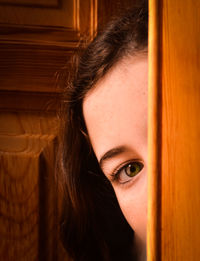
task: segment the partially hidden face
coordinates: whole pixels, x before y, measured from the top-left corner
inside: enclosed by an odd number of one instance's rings
[[[141,53],[137,55],[125,58],[114,66],[87,94],[83,102],[83,112],[90,140],[94,151],[105,176],[110,180],[116,194],[119,204],[126,219],[135,232],[136,244],[141,252],[141,257],[145,255],[146,243],[147,200],[147,88],[148,68],[147,53]]]

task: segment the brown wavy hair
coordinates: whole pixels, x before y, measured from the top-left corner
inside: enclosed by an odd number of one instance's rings
[[[133,260],[134,256],[134,252],[132,249],[134,233],[123,216],[120,209],[114,193],[112,187],[105,177],[100,168],[89,141],[82,111],[82,103],[85,96],[90,89],[103,77],[109,72],[110,68],[123,58],[128,56],[132,56],[147,49],[148,41],[148,9],[146,1],[141,1],[140,5],[135,6],[124,15],[111,21],[104,32],[100,33],[83,51],[74,67],[71,81],[67,82],[67,86],[63,93],[62,120],[60,151],[58,163],[59,171],[59,180],[64,192],[63,211],[61,225],[61,234],[63,243],[69,255],[76,261],[125,260]]]

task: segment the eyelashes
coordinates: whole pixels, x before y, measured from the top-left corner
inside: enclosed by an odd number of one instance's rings
[[[115,169],[111,175],[111,182],[116,182],[120,184],[124,184],[129,182],[138,174],[139,174],[142,169],[143,169],[144,165],[142,162],[135,160],[133,161],[131,161],[124,163]]]

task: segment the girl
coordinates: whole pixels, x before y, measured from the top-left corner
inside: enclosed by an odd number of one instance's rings
[[[61,229],[62,239],[65,247],[70,256],[75,260],[146,260],[145,252],[146,232],[147,150],[147,66],[148,12],[147,5],[143,3],[129,11],[125,16],[111,22],[105,31],[96,37],[83,53],[74,72],[73,80],[64,93],[64,112],[65,116],[62,141],[62,157],[60,163],[65,196]]]

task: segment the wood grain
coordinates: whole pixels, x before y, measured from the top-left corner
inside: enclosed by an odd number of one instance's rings
[[[161,50],[161,46],[160,35],[162,31],[160,22],[161,14],[161,6],[159,0],[151,0],[149,4],[149,57],[148,100],[148,208],[147,241],[147,251],[148,261],[156,261],[160,260],[161,252],[160,253],[161,247],[161,152],[162,148],[161,139],[162,135],[161,122],[162,117],[161,112],[162,103],[161,96],[161,56],[160,58]]]
[[[59,7],[59,0],[28,0],[0,0],[0,5],[7,5],[27,7],[44,7],[48,8],[52,7],[54,8]]]
[[[26,25],[49,26],[60,26],[64,27],[73,28],[74,24],[73,23],[73,18],[74,11],[73,9],[75,0],[62,1],[62,4],[59,4],[60,0],[54,1],[45,0],[35,1],[23,1],[9,0],[5,6],[5,1],[0,4],[0,14],[1,12],[0,21],[1,23],[10,24]]]
[[[7,41],[11,41],[15,40],[16,42],[24,40],[23,42],[50,45],[59,45],[67,47],[74,44],[73,48],[78,44],[82,37],[86,34],[90,35],[91,38],[97,26],[97,0],[86,0],[54,1],[58,4],[51,8],[49,6],[51,2],[47,0],[43,0],[44,5],[41,7],[38,6],[39,2],[35,0],[35,5],[25,6],[16,5],[16,1],[13,1],[14,7],[12,4],[12,0],[5,5],[0,5],[0,21],[1,25],[0,30],[0,39]]]
[[[200,122],[199,118],[200,104],[200,79],[199,75],[200,67],[200,37],[200,5],[199,1],[191,0],[168,0],[156,1],[152,0],[150,3],[150,76],[149,80],[150,90],[150,98],[149,109],[150,113],[149,136],[149,153],[150,157],[149,180],[149,215],[148,248],[148,260],[179,261],[195,261],[199,260],[200,252],[200,186],[199,169],[200,155],[199,151],[200,143]],[[160,156],[156,152],[159,145],[161,147]],[[160,126],[161,133],[157,132],[157,126]],[[158,161],[162,165],[159,173]],[[159,202],[161,202],[161,208],[156,208]],[[162,30],[157,27],[160,23]],[[160,109],[160,114],[155,113]],[[156,77],[158,71],[160,77]],[[159,62],[154,62],[157,58]],[[152,85],[156,88],[152,90]],[[159,189],[161,193],[156,193]],[[161,96],[156,95],[160,92]],[[151,14],[156,17],[152,18]],[[155,24],[151,24],[152,20]]]
[[[39,112],[43,111],[45,113],[54,112],[54,113],[59,111],[61,100],[61,93],[57,92],[57,93],[50,92],[52,93],[40,92],[31,92],[30,94],[30,91],[25,92],[21,91],[1,91],[0,94],[0,110],[3,111],[17,112],[18,111],[25,111],[30,112],[30,111],[34,112],[35,111]]]
[[[126,10],[130,8],[136,4],[134,3],[141,1],[139,0],[126,0],[122,1],[122,0],[109,1],[105,0],[100,0],[102,1],[98,1],[98,31],[103,31],[103,30],[109,21],[114,17],[116,17],[122,13]]]
[[[67,66],[70,58],[78,47],[83,38],[87,38],[90,41],[95,34],[97,26],[97,0],[86,0],[82,1],[73,0],[61,2],[64,3],[58,8],[49,9],[47,0],[47,7],[37,8],[33,6],[27,7],[13,6],[8,4],[0,6],[0,43],[0,90],[43,92],[58,92],[57,86],[55,82],[56,74],[62,67]]]
[[[58,48],[52,47],[38,46],[19,44],[1,44],[0,51],[0,89],[3,90],[21,91],[44,92],[59,92],[56,83],[56,74],[69,60],[70,55],[72,55],[72,48],[70,51],[65,48]]]
[[[60,204],[59,192],[55,178],[55,173],[56,137],[58,130],[59,122],[55,114],[49,113],[42,114],[41,112],[2,112],[0,115],[0,208],[0,258],[7,261],[20,260],[69,260],[61,244],[59,236]]]
[[[162,141],[163,145],[162,170],[162,227],[163,231],[162,236],[162,260],[189,260],[194,261],[199,260],[200,254],[200,186],[199,169],[200,155],[199,151],[200,145],[200,120],[199,116],[200,106],[200,79],[199,75],[200,69],[200,19],[200,1],[190,0],[179,1],[163,1],[163,102],[163,133]]]
[[[21,112],[16,113],[6,112],[0,114],[0,217],[0,235],[1,239],[0,248],[0,258],[3,260],[62,260],[67,257],[63,250],[62,259],[57,256],[62,246],[60,245],[58,231],[59,231],[58,196],[57,186],[55,180],[54,166],[56,143],[56,137],[59,125],[57,118],[54,114],[49,114]]]

